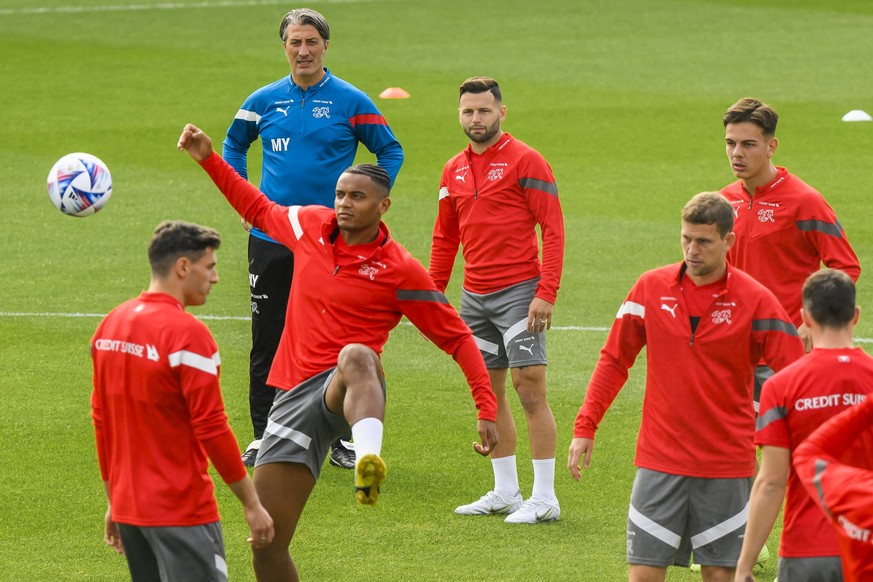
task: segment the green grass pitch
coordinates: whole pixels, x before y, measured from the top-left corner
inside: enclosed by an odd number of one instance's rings
[[[375,97],[384,87],[401,86],[413,95],[409,100],[376,101],[404,146],[406,158],[386,221],[397,239],[426,263],[440,171],[445,161],[466,144],[456,117],[457,85],[469,75],[494,75],[502,84],[509,115],[504,128],[542,152],[557,176],[566,221],[567,249],[563,281],[550,340],[549,391],[559,430],[556,487],[562,508],[561,521],[544,527],[508,527],[498,519],[462,519],[451,510],[483,494],[491,485],[490,463],[471,452],[476,423],[471,399],[455,364],[406,325],[396,328],[384,352],[389,385],[384,454],[390,471],[377,507],[356,507],[349,472],[326,468],[304,514],[292,550],[304,580],[626,580],[624,529],[644,379],[643,357],[601,427],[591,470],[576,484],[564,468],[573,420],[611,320],[630,286],[642,270],[679,260],[679,209],[693,193],[720,188],[733,179],[724,154],[721,114],[735,99],[755,95],[778,108],[780,147],[774,159],[822,191],[837,212],[866,269],[873,254],[869,176],[873,161],[873,123],[841,123],[841,115],[854,108],[873,112],[873,82],[867,60],[873,52],[873,7],[864,0],[731,0],[481,0],[314,0],[304,3],[325,13],[334,31],[326,62],[332,71]],[[215,226],[225,235],[218,262],[222,280],[198,315],[223,317],[207,320],[222,350],[222,384],[230,420],[243,447],[250,439],[247,398],[248,308],[244,234],[235,216],[201,170],[174,146],[184,122],[196,122],[219,142],[247,93],[289,72],[276,33],[279,17],[297,4],[270,0],[0,0],[0,435],[0,580],[118,580],[127,577],[125,562],[102,543],[103,500],[90,426],[88,340],[101,314],[147,286],[146,242],[157,222],[176,217]],[[95,217],[73,220],[53,210],[42,181],[57,158],[74,150],[96,154],[109,164],[116,188],[107,207]],[[253,580],[242,512],[226,487],[218,485],[231,579]],[[523,491],[529,492],[533,475],[519,406],[519,468]],[[865,271],[858,288],[863,308],[873,296],[873,278]],[[873,339],[873,318],[863,314],[857,337]],[[695,580],[699,575],[671,568],[667,580]],[[461,272],[458,268],[448,294],[457,303]],[[771,559],[759,579],[773,580],[776,560]],[[260,157],[255,146],[249,165],[256,180]]]

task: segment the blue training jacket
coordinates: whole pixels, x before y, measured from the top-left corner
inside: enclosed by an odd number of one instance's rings
[[[263,150],[262,174],[260,189],[268,198],[282,205],[318,205],[333,207],[336,183],[342,171],[353,164],[359,142],[364,144],[390,176],[392,185],[405,157],[400,144],[371,99],[362,91],[332,74],[325,68],[325,77],[316,85],[304,91],[294,83],[290,75],[255,91],[246,99],[229,127],[223,146],[223,157],[242,177],[247,178],[247,152],[251,144],[260,137]],[[260,230],[253,227],[252,235],[267,241],[275,242]]]

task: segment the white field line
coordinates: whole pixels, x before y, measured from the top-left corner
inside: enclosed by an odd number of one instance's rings
[[[193,2],[163,2],[151,4],[108,5],[98,6],[69,6],[4,8],[0,9],[0,16],[42,14],[112,12],[191,9],[253,7],[258,6],[283,5],[288,4],[287,0],[204,0]],[[377,0],[310,0],[309,4],[339,4],[369,2]]]
[[[70,313],[28,312],[0,312],[0,317],[7,318],[44,318],[48,317],[65,318],[102,318],[106,314],[88,313]],[[609,327],[589,326],[552,326],[551,330],[564,331],[601,332],[609,332]],[[249,321],[252,319],[248,316],[228,316],[208,315],[204,314],[195,316],[203,320],[228,321]],[[855,337],[853,342],[860,343],[873,343],[873,338],[863,338]],[[402,325],[411,325],[411,322],[403,321]]]

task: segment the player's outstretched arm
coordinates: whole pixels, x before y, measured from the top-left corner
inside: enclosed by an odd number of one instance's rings
[[[476,453],[484,456],[488,456],[497,444],[498,440],[498,435],[496,426],[496,422],[488,420],[480,419],[477,423],[477,428],[480,438],[481,444],[477,442],[473,442],[473,448]]]
[[[589,469],[590,465],[590,461],[594,446],[594,439],[586,438],[573,438],[569,448],[567,466],[574,480],[578,481],[581,477],[581,468]],[[580,468],[580,460],[583,464]]]
[[[208,135],[193,124],[187,124],[183,129],[178,141],[177,146],[180,151],[186,150],[192,158],[199,162],[206,160],[213,152],[212,142]]]

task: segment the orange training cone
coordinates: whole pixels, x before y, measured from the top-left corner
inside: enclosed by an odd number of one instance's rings
[[[410,94],[402,88],[396,87],[389,87],[382,91],[379,95],[380,98],[385,99],[403,99],[410,98]]]

